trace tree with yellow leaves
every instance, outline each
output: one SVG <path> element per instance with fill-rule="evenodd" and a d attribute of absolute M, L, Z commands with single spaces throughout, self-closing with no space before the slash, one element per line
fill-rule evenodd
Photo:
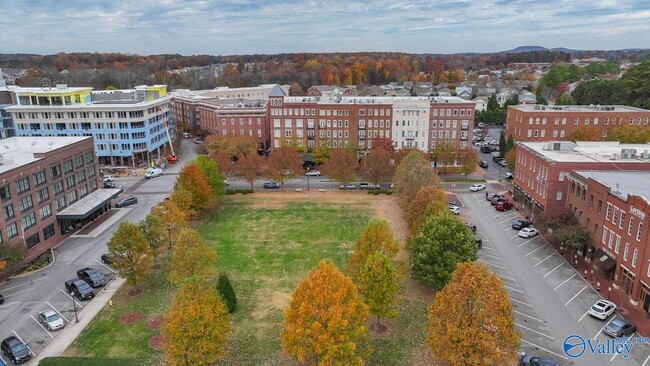
<path fill-rule="evenodd" d="M 150 270 L 154 259 L 153 254 L 146 239 L 138 226 L 135 224 L 127 222 L 122 222 L 118 228 L 113 234 L 107 245 L 109 250 L 112 261 L 120 276 L 126 278 L 128 282 L 134 284 L 140 281 Z"/>
<path fill-rule="evenodd" d="M 177 242 L 172 251 L 171 266 L 169 277 L 170 282 L 177 285 L 189 277 L 200 277 L 207 278 L 216 275 L 214 264 L 216 260 L 216 253 L 209 247 L 205 243 L 203 239 L 197 231 L 193 229 L 186 228 L 181 230 L 178 235 Z"/>
<path fill-rule="evenodd" d="M 164 348 L 165 360 L 169 365 L 176 366 L 215 364 L 225 353 L 225 346 L 230 329 L 231 318 L 212 283 L 204 279 L 195 278 L 183 284 L 175 298 L 170 312 L 166 315 L 162 330 L 164 341 Z"/>
<path fill-rule="evenodd" d="M 397 271 L 394 266 L 391 258 L 382 252 L 378 251 L 369 256 L 360 274 L 359 283 L 359 290 L 369 308 L 369 312 L 376 317 L 375 327 L 381 328 L 380 318 L 394 318 L 398 316 L 398 312 L 395 309 L 397 302 L 396 292 L 399 288 L 399 280 Z"/>
<path fill-rule="evenodd" d="M 361 301 L 356 287 L 350 278 L 345 276 L 330 262 L 321 261 L 298 285 L 292 296 L 289 306 L 284 311 L 284 321 L 281 336 L 283 351 L 299 362 L 314 365 L 362 365 L 369 352 L 367 345 L 367 329 L 365 325 L 368 317 L 368 307 Z"/>
<path fill-rule="evenodd" d="M 175 189 L 184 189 L 191 193 L 191 201 L 190 208 L 192 211 L 197 213 L 211 206 L 214 201 L 212 190 L 200 166 L 196 162 L 192 162 L 185 165 L 180 171 L 176 183 Z"/>
<path fill-rule="evenodd" d="M 379 250 L 383 252 L 392 258 L 399 251 L 399 244 L 395 239 L 389 223 L 385 220 L 373 218 L 368 223 L 355 244 L 354 250 L 347 263 L 346 272 L 356 283 L 368 257 Z"/>
<path fill-rule="evenodd" d="M 460 263 L 452 275 L 451 280 L 436 296 L 428 311 L 427 340 L 435 359 L 442 360 L 452 366 L 509 365 L 515 363 L 521 335 L 515 331 L 514 316 L 508 293 L 499 277 L 484 265 L 472 263 Z"/>
<path fill-rule="evenodd" d="M 160 219 L 161 223 L 167 231 L 168 233 L 167 237 L 169 241 L 169 250 L 171 251 L 173 243 L 174 243 L 181 229 L 185 227 L 187 220 L 187 213 L 179 208 L 172 200 L 164 200 L 162 203 L 152 208 L 152 214 L 156 216 Z"/>
<path fill-rule="evenodd" d="M 411 232 L 415 232 L 420 222 L 430 205 L 435 203 L 439 203 L 438 207 L 443 207 L 447 210 L 445 191 L 437 185 L 430 185 L 422 188 L 418 191 L 414 199 L 404 213 L 404 218 L 411 228 Z"/>

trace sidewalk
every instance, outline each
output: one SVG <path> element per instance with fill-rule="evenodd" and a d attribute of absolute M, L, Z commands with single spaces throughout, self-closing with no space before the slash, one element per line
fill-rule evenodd
<path fill-rule="evenodd" d="M 62 354 L 88 325 L 110 300 L 116 291 L 120 289 L 126 281 L 124 278 L 116 277 L 101 289 L 94 299 L 87 303 L 85 307 L 78 313 L 79 323 L 72 321 L 67 324 L 65 328 L 58 332 L 58 335 L 46 346 L 44 350 L 29 362 L 28 365 L 36 365 L 43 359 L 47 357 L 56 357 Z"/>

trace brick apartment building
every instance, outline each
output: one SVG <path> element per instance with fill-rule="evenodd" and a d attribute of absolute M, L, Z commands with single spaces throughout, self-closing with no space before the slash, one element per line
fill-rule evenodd
<path fill-rule="evenodd" d="M 577 127 L 586 127 L 599 129 L 602 140 L 606 139 L 608 131 L 612 126 L 618 126 L 632 124 L 648 127 L 650 116 L 650 111 L 638 108 L 623 106 L 555 106 L 533 105 L 508 106 L 505 130 L 506 136 L 512 135 L 515 141 L 554 141 L 566 139 Z"/>
<path fill-rule="evenodd" d="M 3 211 L 0 221 L 0 245 L 11 243 L 25 245 L 27 261 L 60 243 L 75 228 L 92 219 L 107 210 L 111 200 L 120 193 L 122 189 L 99 189 L 99 171 L 92 137 L 15 137 L 4 139 L 2 143 L 4 147 L 0 155 L 0 199 Z"/>
<path fill-rule="evenodd" d="M 605 171 L 577 170 L 567 174 L 566 207 L 571 210 L 578 221 L 589 232 L 591 239 L 591 248 L 590 255 L 593 260 L 594 269 L 598 269 L 616 284 L 621 286 L 630 299 L 631 303 L 642 308 L 646 313 L 650 313 L 650 228 L 650 205 L 648 201 L 650 194 L 650 171 L 631 171 L 609 170 Z"/>
<path fill-rule="evenodd" d="M 560 142 L 516 142 L 516 160 L 514 176 L 514 197 L 534 217 L 546 212 L 556 212 L 565 207 L 568 183 L 566 176 L 571 170 L 609 170 L 632 171 L 650 171 L 650 144 L 621 144 L 617 142 L 576 142 L 562 141 Z"/>
<path fill-rule="evenodd" d="M 268 123 L 266 105 L 269 101 L 259 100 L 233 99 L 211 99 L 197 104 L 196 107 L 199 118 L 201 122 L 201 128 L 208 131 L 213 134 L 223 136 L 238 136 L 247 135 L 255 137 L 258 141 L 259 147 L 263 151 L 267 149 L 269 144 L 269 140 Z"/>

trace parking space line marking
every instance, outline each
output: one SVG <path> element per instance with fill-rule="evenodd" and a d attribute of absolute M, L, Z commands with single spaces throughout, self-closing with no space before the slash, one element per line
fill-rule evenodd
<path fill-rule="evenodd" d="M 540 261 L 536 264 L 533 266 L 536 267 L 543 262 L 552 257 L 555 253 L 553 253 L 551 254 Z"/>
<path fill-rule="evenodd" d="M 513 239 L 518 237 L 519 235 L 518 234 L 513 236 L 509 239 Z"/>
<path fill-rule="evenodd" d="M 72 297 L 67 293 L 64 290 L 60 289 L 60 291 L 64 293 L 67 297 L 73 300 L 76 304 L 78 306 L 82 309 L 83 309 L 83 306 L 80 304 Z"/>
<path fill-rule="evenodd" d="M 503 275 L 497 273 L 497 274 L 499 277 L 514 281 L 515 282 L 517 282 L 515 278 L 510 277 Z"/>
<path fill-rule="evenodd" d="M 579 323 L 588 313 L 588 311 L 586 311 L 581 317 L 579 320 Z"/>
<path fill-rule="evenodd" d="M 614 360 L 614 359 L 617 355 L 619 353 L 615 353 L 610 360 L 610 362 Z M 634 333 L 630 335 L 631 336 L 627 338 L 627 340 L 628 342 L 630 338 L 631 339 L 634 334 Z M 623 338 L 625 338 L 624 335 Z"/>
<path fill-rule="evenodd" d="M 507 286 L 503 285 L 503 287 L 512 291 L 519 292 L 519 293 L 523 293 L 523 291 Z"/>
<path fill-rule="evenodd" d="M 13 332 L 16 337 L 23 343 L 27 346 L 26 347 L 31 351 L 33 355 L 36 355 L 27 344 L 27 343 L 23 341 L 19 335 L 17 334 L 15 330 Z"/>
<path fill-rule="evenodd" d="M 534 240 L 535 240 L 536 237 L 532 237 L 534 238 L 528 240 L 523 243 L 518 245 L 517 247 L 520 247 Z"/>
<path fill-rule="evenodd" d="M 483 207 L 491 206 L 491 203 L 488 202 L 487 204 L 483 205 Z"/>
<path fill-rule="evenodd" d="M 507 270 L 507 268 L 506 267 L 495 264 L 479 259 L 478 261 L 489 265 L 492 266 L 503 269 Z"/>
<path fill-rule="evenodd" d="M 495 249 L 489 246 L 487 246 L 484 244 L 483 243 L 482 249 L 486 249 L 490 250 L 495 251 Z"/>
<path fill-rule="evenodd" d="M 514 217 L 511 217 L 498 223 L 499 224 L 501 224 L 511 220 L 515 218 L 516 218 L 516 216 L 512 216 Z"/>
<path fill-rule="evenodd" d="M 47 301 L 46 302 L 47 304 L 65 320 L 69 323 L 70 321 L 60 312 L 51 304 Z"/>
<path fill-rule="evenodd" d="M 528 330 L 541 335 L 548 338 L 552 340 L 554 339 L 553 337 L 540 332 L 522 325 L 515 322 L 514 324 L 520 327 Z"/>
<path fill-rule="evenodd" d="M 97 263 L 103 266 L 114 274 L 117 272 L 115 271 L 103 263 L 97 260 L 95 260 Z"/>
<path fill-rule="evenodd" d="M 35 288 L 34 289 L 33 287 L 22 291 L 17 292 L 10 295 L 6 296 L 6 298 L 12 297 L 17 295 L 20 294 L 30 291 L 34 290 Z"/>
<path fill-rule="evenodd" d="M 12 289 L 27 285 L 32 284 L 36 282 L 44 280 L 50 277 L 48 276 L 44 276 L 35 280 L 32 280 L 28 282 L 10 287 L 7 288 L 2 291 L 6 291 L 5 292 Z"/>
<path fill-rule="evenodd" d="M 485 253 L 481 253 L 481 255 L 482 255 L 492 258 L 496 259 L 501 260 L 501 258 L 497 256 L 491 255 Z"/>
<path fill-rule="evenodd" d="M 570 277 L 554 288 L 554 292 L 555 291 L 564 284 L 570 280 L 577 275 L 576 274 L 575 272 L 571 277 Z"/>
<path fill-rule="evenodd" d="M 510 231 L 513 230 L 511 227 L 509 227 L 505 229 L 504 232 Z"/>
<path fill-rule="evenodd" d="M 54 338 L 40 322 L 32 315 L 29 316 L 46 332 L 52 339 Z"/>
<path fill-rule="evenodd" d="M 565 303 L 565 307 L 566 306 L 574 299 L 583 291 L 589 286 L 586 286 L 583 288 L 577 293 L 568 301 Z"/>
<path fill-rule="evenodd" d="M 534 317 L 519 311 L 514 310 L 512 311 L 523 316 L 530 318 L 539 322 L 544 323 L 544 321 L 540 319 Z"/>
<path fill-rule="evenodd" d="M 596 339 L 601 332 L 602 332 L 604 328 L 607 323 L 604 325 L 603 325 L 593 338 L 595 341 Z M 610 320 L 613 320 L 617 317 L 615 316 Z"/>
<path fill-rule="evenodd" d="M 537 248 L 525 255 L 526 257 L 534 253 L 538 250 L 543 248 L 544 246 L 545 248 L 545 245 L 541 245 L 541 246 Z"/>
<path fill-rule="evenodd" d="M 568 358 L 556 353 L 544 348 L 540 346 L 525 340 L 524 338 L 520 339 L 522 341 L 529 344 L 530 345 L 535 347 L 552 354 L 561 358 L 568 361 Z"/>
<path fill-rule="evenodd" d="M 560 267 L 565 263 L 563 262 L 561 263 L 556 267 L 543 276 L 542 278 L 545 278 L 549 275 L 554 271 Z"/>
<path fill-rule="evenodd" d="M 511 296 L 510 300 L 513 301 L 517 302 L 530 307 L 533 308 L 533 306 L 529 304 L 519 300 L 513 299 Z"/>
<path fill-rule="evenodd" d="M 3 308 L 10 306 L 8 305 L 19 303 L 18 301 L 14 301 L 12 302 L 6 303 L 2 305 L 0 305 L 0 309 Z"/>
<path fill-rule="evenodd" d="M 641 366 L 646 366 L 646 365 L 650 359 L 650 355 L 649 355 Z"/>

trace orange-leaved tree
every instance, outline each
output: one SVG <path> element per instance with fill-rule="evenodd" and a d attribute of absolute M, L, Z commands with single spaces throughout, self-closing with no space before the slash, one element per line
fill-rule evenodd
<path fill-rule="evenodd" d="M 150 270 L 153 263 L 153 255 L 147 241 L 137 225 L 129 222 L 122 222 L 112 236 L 107 245 L 109 250 L 112 261 L 120 276 L 126 278 L 128 282 L 134 284 L 140 281 Z"/>
<path fill-rule="evenodd" d="M 263 175 L 265 162 L 264 158 L 256 154 L 250 155 L 245 155 L 239 158 L 235 164 L 236 175 L 243 177 L 251 186 L 251 189 L 254 189 L 254 182 Z"/>
<path fill-rule="evenodd" d="M 169 279 L 172 284 L 178 285 L 184 280 L 191 277 L 201 277 L 208 278 L 216 275 L 216 270 L 214 266 L 217 256 L 214 250 L 209 247 L 197 231 L 189 228 L 185 228 L 180 231 L 177 240 L 177 244 L 173 247 L 170 270 Z"/>
<path fill-rule="evenodd" d="M 192 201 L 190 207 L 192 211 L 197 213 L 211 206 L 214 198 L 211 188 L 200 166 L 193 161 L 182 168 L 177 179 L 175 189 L 184 189 L 191 193 Z"/>
<path fill-rule="evenodd" d="M 358 163 L 357 159 L 351 151 L 347 149 L 338 149 L 338 148 L 331 151 L 330 157 L 324 166 L 323 169 L 324 174 L 328 176 L 331 180 L 344 184 L 351 182 L 356 178 Z"/>
<path fill-rule="evenodd" d="M 282 187 L 287 180 L 295 177 L 302 172 L 302 160 L 296 149 L 290 145 L 284 145 L 270 153 L 267 163 L 267 172 L 270 177 L 281 184 Z"/>
<path fill-rule="evenodd" d="M 368 317 L 368 308 L 361 300 L 356 287 L 350 278 L 345 276 L 330 262 L 321 261 L 318 266 L 310 271 L 305 279 L 300 281 L 292 296 L 289 305 L 284 311 L 284 319 L 281 337 L 283 351 L 299 362 L 315 365 L 364 365 L 364 360 L 368 355 L 366 322 Z"/>
<path fill-rule="evenodd" d="M 168 233 L 167 238 L 169 242 L 169 250 L 171 250 L 173 244 L 176 240 L 180 231 L 185 226 L 188 217 L 187 213 L 180 208 L 171 200 L 165 200 L 158 205 L 152 208 L 152 214 L 156 216 L 160 219 L 161 223 Z"/>
<path fill-rule="evenodd" d="M 169 365 L 176 366 L 215 364 L 225 353 L 225 347 L 230 329 L 231 317 L 221 300 L 213 284 L 204 279 L 192 279 L 183 284 L 173 301 L 172 309 L 166 314 L 164 323 L 162 327 L 162 333 L 164 340 L 164 348 L 165 360 Z"/>
<path fill-rule="evenodd" d="M 459 263 L 449 283 L 438 293 L 428 311 L 427 340 L 434 358 L 441 360 L 452 366 L 483 365 L 507 365 L 515 363 L 521 335 L 515 329 L 513 309 L 509 299 L 509 295 L 499 277 L 484 265 L 472 263 Z"/>
<path fill-rule="evenodd" d="M 395 239 L 392 230 L 388 221 L 380 219 L 372 218 L 368 223 L 355 244 L 354 250 L 347 263 L 346 272 L 357 283 L 361 271 L 365 264 L 368 257 L 372 254 L 378 251 L 384 252 L 391 258 L 396 255 L 399 249 L 399 244 Z"/>
<path fill-rule="evenodd" d="M 581 126 L 576 128 L 564 139 L 575 142 L 578 141 L 599 141 L 604 139 L 601 134 L 601 132 L 598 128 L 589 126 Z"/>
<path fill-rule="evenodd" d="M 375 315 L 376 320 L 375 327 L 381 328 L 380 318 L 394 318 L 398 316 L 398 312 L 396 311 L 397 299 L 396 293 L 399 288 L 399 280 L 398 273 L 391 258 L 383 252 L 378 251 L 368 256 L 360 275 L 358 286 L 365 302 L 368 306 L 371 314 Z"/>
<path fill-rule="evenodd" d="M 196 216 L 198 212 L 193 208 L 193 200 L 192 193 L 184 187 L 176 185 L 172 193 L 169 197 L 169 201 L 173 202 L 179 209 L 183 211 L 188 218 Z"/>
<path fill-rule="evenodd" d="M 446 208 L 446 196 L 443 189 L 436 185 L 429 185 L 421 188 L 417 193 L 414 199 L 404 213 L 404 217 L 411 229 L 411 232 L 414 232 L 430 206 L 435 203 L 439 203 L 435 208 L 442 207 Z"/>
<path fill-rule="evenodd" d="M 479 159 L 473 147 L 467 147 L 458 149 L 456 158 L 457 162 L 460 166 L 460 171 L 466 176 L 471 174 L 477 169 L 478 165 Z"/>
<path fill-rule="evenodd" d="M 372 147 L 371 151 L 377 149 L 382 149 L 386 151 L 392 156 L 395 152 L 395 146 L 393 142 L 390 138 L 382 137 L 376 137 L 372 139 Z"/>
<path fill-rule="evenodd" d="M 400 205 L 403 210 L 407 209 L 421 188 L 430 185 L 440 185 L 437 173 L 431 166 L 430 163 L 422 152 L 413 149 L 407 156 L 403 158 L 396 170 L 393 180 L 395 187 L 395 191 L 398 196 Z"/>
<path fill-rule="evenodd" d="M 391 155 L 387 150 L 373 147 L 367 155 L 362 159 L 362 170 L 367 180 L 376 184 L 382 180 L 386 180 L 391 181 L 394 167 L 391 163 Z"/>
<path fill-rule="evenodd" d="M 647 143 L 650 139 L 650 129 L 646 126 L 634 125 L 626 124 L 628 125 L 614 126 L 610 127 L 607 137 L 607 141 L 618 141 L 621 143 Z"/>

